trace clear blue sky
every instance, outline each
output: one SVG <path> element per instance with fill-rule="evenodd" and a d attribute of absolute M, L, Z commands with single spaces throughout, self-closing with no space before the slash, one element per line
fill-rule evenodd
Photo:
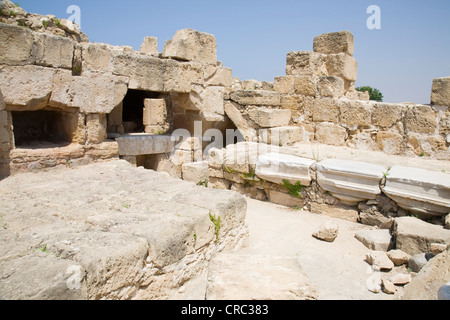
<path fill-rule="evenodd" d="M 82 29 L 92 42 L 101 42 L 117 45 L 128 45 L 138 50 L 145 35 L 158 37 L 159 51 L 163 50 L 165 41 L 171 39 L 178 29 L 190 28 L 216 35 L 218 46 L 218 59 L 233 70 L 233 74 L 242 80 L 251 79 L 271 81 L 276 77 L 285 74 L 286 54 L 291 51 L 312 50 L 313 38 L 321 33 L 348 30 L 355 35 L 355 56 L 359 65 L 357 86 L 369 85 L 382 91 L 387 102 L 398 102 L 413 101 L 417 103 L 429 103 L 432 80 L 438 77 L 450 76 L 450 0 L 444 0 L 333 0 L 271 0 L 231 0 L 223 1 L 207 0 L 185 1 L 173 0 L 159 1 L 131 0 L 124 1 L 88 0 L 15 0 L 28 12 L 43 14 L 53 14 L 60 18 L 67 18 L 71 15 L 66 12 L 68 5 L 78 5 L 81 10 Z M 381 12 L 381 30 L 369 30 L 365 24 L 370 15 L 366 13 L 368 5 L 379 5 Z"/>

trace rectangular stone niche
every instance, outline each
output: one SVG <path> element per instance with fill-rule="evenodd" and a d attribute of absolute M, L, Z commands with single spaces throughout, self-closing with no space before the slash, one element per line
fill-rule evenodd
<path fill-rule="evenodd" d="M 57 110 L 40 110 L 36 111 L 13 111 L 12 115 L 15 146 L 19 148 L 38 148 L 59 147 L 68 145 L 72 143 L 72 138 L 77 128 L 77 124 L 78 114 L 74 112 L 68 112 Z"/>

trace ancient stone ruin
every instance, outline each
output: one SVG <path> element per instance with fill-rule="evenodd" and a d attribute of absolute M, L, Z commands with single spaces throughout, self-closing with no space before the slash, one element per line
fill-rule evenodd
<path fill-rule="evenodd" d="M 0 16 L 0 180 L 2 211 L 0 257 L 0 297 L 9 299 L 165 299 L 195 275 L 208 270 L 209 261 L 219 252 L 232 252 L 245 245 L 248 234 L 245 218 L 247 208 L 246 197 L 334 217 L 374 227 L 355 236 L 370 249 L 384 254 L 396 249 L 410 255 L 437 254 L 427 273 L 438 271 L 440 281 L 433 282 L 433 294 L 449 280 L 450 205 L 450 77 L 434 79 L 430 104 L 370 102 L 368 92 L 356 92 L 357 68 L 353 35 L 348 31 L 323 34 L 313 39 L 314 52 L 300 51 L 287 53 L 286 73 L 269 82 L 233 78 L 232 71 L 217 60 L 215 36 L 190 29 L 178 30 L 159 52 L 157 38 L 146 36 L 138 53 L 132 48 L 91 42 L 71 21 L 29 13 L 5 0 Z M 249 264 L 266 263 L 274 268 L 282 264 L 291 271 L 279 277 L 294 295 L 281 294 L 272 298 L 316 299 L 317 294 L 301 271 L 292 266 L 293 260 L 255 257 Z M 216 285 L 225 275 L 214 268 L 210 275 L 209 298 L 233 298 Z M 231 257 L 218 255 L 210 265 L 230 264 Z M 65 205 L 52 205 L 59 197 L 66 197 Z M 410 283 L 415 292 L 422 292 L 418 281 Z M 98 194 L 92 182 L 104 186 Z M 268 298 L 267 289 L 255 298 Z M 378 260 L 374 256 L 367 257 L 373 266 Z M 101 256 L 93 256 L 92 250 L 101 251 Z M 332 232 L 331 243 L 337 235 L 337 229 Z M 84 167 L 86 171 L 81 175 L 76 169 Z M 417 279 L 433 277 L 422 273 Z M 22 279 L 35 284 L 30 288 Z M 49 285 L 45 278 L 56 279 Z M 20 201 L 29 197 L 37 201 Z"/>

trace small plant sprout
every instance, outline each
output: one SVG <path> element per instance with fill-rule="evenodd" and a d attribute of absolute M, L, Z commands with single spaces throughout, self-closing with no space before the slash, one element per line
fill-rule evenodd
<path fill-rule="evenodd" d="M 123 203 L 122 206 L 123 208 L 127 208 L 127 209 L 131 207 L 132 206 L 128 203 Z"/>
<path fill-rule="evenodd" d="M 197 183 L 197 186 L 200 186 L 207 187 L 208 179 L 204 179 L 206 180 L 202 180 Z"/>
<path fill-rule="evenodd" d="M 285 187 L 290 195 L 298 198 L 302 198 L 302 197 L 301 193 L 304 187 L 299 180 L 296 184 L 293 184 L 291 183 L 287 180 L 282 180 L 282 186 Z"/>
<path fill-rule="evenodd" d="M 216 237 L 215 242 L 217 243 L 219 240 L 219 234 L 221 226 L 221 220 L 220 215 L 217 219 L 214 213 L 214 216 L 210 211 L 209 216 L 209 217 L 211 221 L 214 225 L 215 229 L 215 235 Z"/>

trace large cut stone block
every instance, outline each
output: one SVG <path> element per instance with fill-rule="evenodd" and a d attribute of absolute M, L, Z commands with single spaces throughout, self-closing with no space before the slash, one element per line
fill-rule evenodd
<path fill-rule="evenodd" d="M 279 146 L 284 146 L 298 142 L 302 141 L 302 128 L 295 126 L 286 126 L 284 127 L 278 127 L 262 130 L 260 130 L 260 134 L 259 141 L 268 144 Z"/>
<path fill-rule="evenodd" d="M 25 28 L 0 23 L 0 64 L 5 65 L 21 65 L 29 63 L 32 61 L 33 37 L 33 32 Z"/>
<path fill-rule="evenodd" d="M 52 67 L 57 68 L 72 69 L 72 65 L 74 52 L 74 42 L 67 38 L 56 36 L 50 34 L 40 33 L 35 33 L 35 40 L 34 45 L 33 52 L 35 56 L 35 64 L 39 65 Z"/>
<path fill-rule="evenodd" d="M 168 58 L 172 58 L 189 61 L 197 61 L 205 63 L 215 64 L 217 60 L 217 46 L 215 37 L 211 34 L 205 33 L 190 29 L 183 29 L 177 31 L 172 39 L 167 41 L 165 44 L 164 50 L 162 56 Z"/>
<path fill-rule="evenodd" d="M 330 76 L 335 76 L 343 78 L 344 80 L 353 81 L 357 81 L 357 69 L 358 65 L 356 60 L 352 57 L 344 53 L 338 54 L 331 54 L 326 57 L 326 65 L 327 71 Z"/>
<path fill-rule="evenodd" d="M 291 110 L 281 109 L 258 108 L 254 108 L 256 109 L 249 110 L 248 114 L 253 121 L 258 125 L 263 128 L 283 127 L 288 125 L 290 121 L 291 117 Z"/>
<path fill-rule="evenodd" d="M 386 179 L 386 184 L 383 188 L 383 192 L 397 203 L 402 208 L 426 216 L 441 216 L 450 213 L 450 176 L 446 173 L 430 171 L 422 169 L 394 166 L 389 172 Z"/>
<path fill-rule="evenodd" d="M 340 200 L 345 204 L 352 205 L 356 205 L 360 202 L 371 199 L 375 199 L 377 195 L 381 193 L 379 186 L 381 180 L 386 169 L 382 166 L 361 162 L 334 159 L 330 159 L 317 163 L 317 180 L 320 186 L 327 191 Z"/>
<path fill-rule="evenodd" d="M 438 105 L 450 106 L 450 77 L 445 77 L 443 78 L 438 78 L 433 80 L 432 90 L 431 97 L 431 104 Z"/>
<path fill-rule="evenodd" d="M 314 52 L 317 52 L 327 54 L 333 54 L 344 53 L 352 56 L 354 52 L 354 38 L 352 34 L 348 31 L 343 31 L 339 32 L 327 33 L 316 37 L 313 44 Z"/>
<path fill-rule="evenodd" d="M 80 112 L 91 113 L 100 113 L 109 114 L 123 99 L 127 92 L 128 79 L 126 77 L 116 76 L 105 73 L 86 73 L 81 76 L 73 76 L 71 72 L 67 70 L 61 70 L 54 76 L 53 83 L 53 90 L 50 98 L 49 105 L 56 107 L 73 107 L 80 108 Z"/>
<path fill-rule="evenodd" d="M 286 69 L 286 75 L 309 75 L 326 76 L 328 75 L 326 66 L 325 61 L 325 55 L 318 53 L 306 51 L 301 51 L 297 52 L 291 52 L 287 54 Z"/>
<path fill-rule="evenodd" d="M 279 92 L 272 91 L 258 90 L 238 90 L 240 91 L 235 91 L 230 94 L 230 99 L 242 105 L 251 105 L 280 106 L 281 104 L 281 96 Z"/>
<path fill-rule="evenodd" d="M 319 142 L 325 144 L 339 146 L 343 146 L 347 138 L 347 133 L 346 129 L 337 124 L 333 123 L 325 122 L 321 122 L 316 125 L 315 139 Z"/>
<path fill-rule="evenodd" d="M 156 37 L 145 37 L 139 51 L 140 53 L 152 55 L 150 54 L 158 54 L 158 41 Z"/>
<path fill-rule="evenodd" d="M 420 253 L 431 253 L 431 244 L 435 243 L 450 244 L 450 230 L 445 229 L 441 226 L 435 225 L 413 217 L 398 217 L 400 218 L 395 218 L 393 231 L 396 241 L 396 248 L 401 250 L 411 255 L 414 255 Z"/>
<path fill-rule="evenodd" d="M 311 182 L 310 169 L 315 162 L 316 161 L 295 156 L 277 153 L 271 153 L 259 156 L 256 166 L 256 176 L 265 180 L 279 184 L 286 180 L 293 184 L 300 182 L 304 186 L 309 186 Z"/>
<path fill-rule="evenodd" d="M 30 66 L 5 66 L 0 69 L 0 87 L 3 93 L 5 103 L 10 109 L 14 108 L 16 110 L 36 110 L 44 107 L 48 104 L 49 98 L 52 92 L 53 80 L 57 69 L 28 65 Z"/>
<path fill-rule="evenodd" d="M 208 300 L 312 300 L 318 298 L 317 290 L 311 285 L 308 279 L 302 270 L 296 258 L 290 257 L 219 254 L 211 261 L 209 269 L 206 298 Z"/>
<path fill-rule="evenodd" d="M 119 145 L 119 154 L 122 156 L 131 156 L 144 155 L 161 154 L 168 153 L 172 152 L 175 146 L 175 142 L 173 141 L 171 136 L 150 135 L 144 134 L 129 134 L 131 135 L 122 136 L 116 139 Z"/>
<path fill-rule="evenodd" d="M 158 125 L 162 125 L 166 124 L 167 118 L 167 110 L 166 103 L 164 99 L 144 99 L 143 124 L 146 126 Z"/>
<path fill-rule="evenodd" d="M 196 184 L 203 183 L 208 179 L 209 173 L 208 166 L 208 162 L 206 161 L 202 161 L 200 162 L 196 162 L 183 164 L 182 167 L 182 174 L 183 180 L 190 181 L 196 183 Z"/>

